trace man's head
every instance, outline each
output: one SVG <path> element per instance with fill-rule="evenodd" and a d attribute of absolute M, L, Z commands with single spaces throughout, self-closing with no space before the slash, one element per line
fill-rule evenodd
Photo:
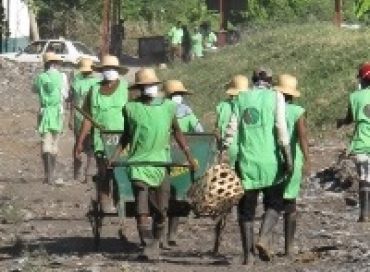
<path fill-rule="evenodd" d="M 180 27 L 181 29 L 182 23 L 181 21 L 177 21 L 176 25 L 179 29 Z"/>
<path fill-rule="evenodd" d="M 257 87 L 265 87 L 270 88 L 272 85 L 272 70 L 268 68 L 262 67 L 259 68 L 253 71 L 252 80 L 253 84 Z"/>
<path fill-rule="evenodd" d="M 141 68 L 140 70 L 135 73 L 135 82 L 134 84 L 130 86 L 130 90 L 134 90 L 136 89 L 140 90 L 140 93 L 141 97 L 145 98 L 150 99 L 157 97 L 158 97 L 159 91 L 159 86 L 157 86 L 161 83 L 156 74 L 154 70 L 155 69 L 147 68 Z"/>
<path fill-rule="evenodd" d="M 53 69 L 58 69 L 63 61 L 59 56 L 52 52 L 48 52 L 43 55 L 44 66 L 46 70 Z"/>
<path fill-rule="evenodd" d="M 178 104 L 182 104 L 184 95 L 190 95 L 193 93 L 186 89 L 182 82 L 178 80 L 169 80 L 164 83 L 164 85 L 163 90 L 166 96 L 176 103 Z"/>
<path fill-rule="evenodd" d="M 127 73 L 128 69 L 120 65 L 118 58 L 114 56 L 110 55 L 107 55 L 103 56 L 102 61 L 100 65 L 95 67 L 96 70 L 102 73 L 104 80 L 110 82 L 118 80 L 120 74 L 122 75 L 126 73 Z"/>
<path fill-rule="evenodd" d="M 79 65 L 78 69 L 83 76 L 88 76 L 92 74 L 93 70 L 92 68 L 93 62 L 90 58 L 81 58 L 78 64 Z"/>
<path fill-rule="evenodd" d="M 370 86 L 370 63 L 363 63 L 360 67 L 359 69 L 358 76 L 359 81 L 361 85 L 361 88 L 366 88 Z"/>

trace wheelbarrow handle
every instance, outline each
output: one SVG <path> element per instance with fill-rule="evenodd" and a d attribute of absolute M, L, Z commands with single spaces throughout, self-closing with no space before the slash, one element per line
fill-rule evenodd
<path fill-rule="evenodd" d="M 138 166 L 142 166 L 161 167 L 166 168 L 183 167 L 188 168 L 191 166 L 188 164 L 172 162 L 157 162 L 141 161 L 135 162 L 131 161 L 131 162 L 126 161 L 122 161 L 120 162 L 113 162 L 111 163 L 111 167 L 125 167 Z"/>

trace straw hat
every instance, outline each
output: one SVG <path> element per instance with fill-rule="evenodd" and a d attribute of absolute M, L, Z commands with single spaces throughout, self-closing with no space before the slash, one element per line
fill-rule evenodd
<path fill-rule="evenodd" d="M 293 96 L 294 97 L 300 97 L 301 94 L 300 93 L 297 89 L 298 82 L 296 78 L 296 77 L 293 76 L 288 74 L 282 74 L 284 75 L 279 75 L 278 80 L 278 86 L 275 86 L 274 89 L 281 92 L 281 93 Z"/>
<path fill-rule="evenodd" d="M 79 71 L 83 73 L 84 72 L 91 72 L 93 71 L 92 67 L 93 63 L 92 59 L 88 58 L 81 58 L 78 63 L 79 68 L 78 66 Z"/>
<path fill-rule="evenodd" d="M 169 96 L 176 93 L 180 93 L 184 95 L 188 95 L 192 94 L 192 92 L 187 90 L 181 81 L 177 80 L 169 80 L 165 82 L 164 85 L 163 89 L 165 93 Z"/>
<path fill-rule="evenodd" d="M 236 96 L 242 91 L 246 91 L 248 89 L 249 85 L 249 83 L 248 78 L 242 75 L 235 75 L 227 85 L 227 89 L 226 93 L 227 95 Z"/>
<path fill-rule="evenodd" d="M 150 68 L 142 68 L 136 72 L 135 75 L 135 80 L 134 84 L 131 85 L 130 88 L 136 88 L 142 85 L 156 85 L 161 83 L 161 82 L 156 75 L 154 69 Z"/>
<path fill-rule="evenodd" d="M 127 73 L 128 71 L 129 70 L 125 67 L 121 66 L 117 57 L 116 56 L 108 55 L 104 55 L 101 62 L 99 65 L 93 66 L 93 70 L 94 69 L 97 71 L 101 71 L 105 68 L 112 68 L 116 70 L 122 75 Z"/>
<path fill-rule="evenodd" d="M 44 63 L 47 63 L 53 61 L 61 62 L 64 60 L 59 56 L 54 53 L 54 52 L 47 52 L 43 55 L 43 59 Z"/>

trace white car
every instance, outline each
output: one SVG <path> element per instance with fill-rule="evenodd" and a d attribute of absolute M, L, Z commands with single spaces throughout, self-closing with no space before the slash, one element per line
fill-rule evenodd
<path fill-rule="evenodd" d="M 1 54 L 0 56 L 18 62 L 42 62 L 42 57 L 45 52 L 51 51 L 55 53 L 61 57 L 65 63 L 77 63 L 81 57 L 86 57 L 92 59 L 95 63 L 99 62 L 99 58 L 87 46 L 80 42 L 61 39 L 51 40 L 41 40 L 35 41 L 31 43 L 21 51 L 17 53 L 11 53 Z"/>

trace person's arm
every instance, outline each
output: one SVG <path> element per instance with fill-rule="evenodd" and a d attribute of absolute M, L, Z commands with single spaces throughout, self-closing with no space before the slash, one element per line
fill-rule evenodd
<path fill-rule="evenodd" d="M 346 117 L 341 119 L 337 119 L 337 127 L 338 129 L 345 125 L 348 125 L 352 123 L 353 121 L 353 119 L 351 107 L 352 106 L 348 105 L 348 108 Z"/>
<path fill-rule="evenodd" d="M 130 139 L 128 122 L 127 121 L 127 114 L 124 108 L 123 112 L 124 120 L 124 125 L 123 134 L 122 134 L 120 139 L 120 143 L 115 151 L 113 155 L 109 160 L 108 165 L 111 165 L 111 163 L 117 160 L 121 154 L 124 149 L 126 148 L 129 143 Z"/>
<path fill-rule="evenodd" d="M 297 127 L 299 140 L 300 146 L 303 154 L 304 160 L 304 173 L 305 175 L 309 175 L 311 166 L 310 164 L 309 151 L 308 134 L 308 130 L 306 124 L 306 120 L 304 116 L 303 116 L 301 117 L 300 117 L 297 123 Z"/>
<path fill-rule="evenodd" d="M 81 131 L 79 133 L 78 139 L 76 145 L 75 154 L 76 158 L 80 158 L 83 148 L 83 144 L 86 138 L 90 132 L 92 128 L 92 122 L 86 118 L 84 118 L 82 125 Z M 92 91 L 90 90 L 84 101 L 83 110 L 91 116 L 91 95 Z"/>
<path fill-rule="evenodd" d="M 70 90 L 68 101 L 70 110 L 70 112 L 68 124 L 69 129 L 72 130 L 73 130 L 74 126 L 74 119 L 76 112 L 75 114 L 74 103 L 74 91 L 72 87 Z"/>
<path fill-rule="evenodd" d="M 192 171 L 196 170 L 197 166 L 197 165 L 190 152 L 190 149 L 184 136 L 180 128 L 176 117 L 174 117 L 172 123 L 172 128 L 174 137 L 179 146 L 184 153 L 185 156 L 190 166 Z"/>

